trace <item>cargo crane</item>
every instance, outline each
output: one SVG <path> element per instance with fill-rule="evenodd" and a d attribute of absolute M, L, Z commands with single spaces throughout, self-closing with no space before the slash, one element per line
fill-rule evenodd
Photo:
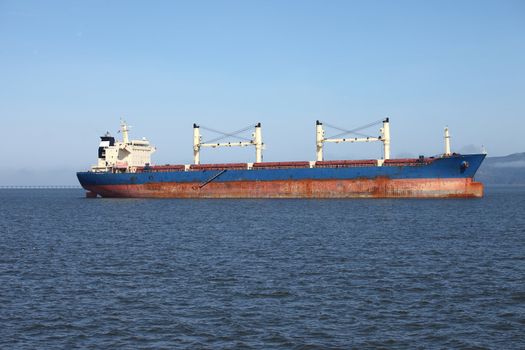
<path fill-rule="evenodd" d="M 193 144 L 194 164 L 200 164 L 200 151 L 202 147 L 209 147 L 213 148 L 222 147 L 232 147 L 236 146 L 240 147 L 255 146 L 256 153 L 255 162 L 258 163 L 262 162 L 263 157 L 262 152 L 264 144 L 262 140 L 261 123 L 259 122 L 254 126 L 255 130 L 252 134 L 252 139 L 241 137 L 238 135 L 252 128 L 251 125 L 245 128 L 233 132 L 227 133 L 206 127 L 193 124 Z M 200 128 L 222 135 L 219 137 L 202 143 L 202 137 L 200 133 Z M 243 140 L 236 142 L 217 142 L 227 137 L 233 137 Z"/>
<path fill-rule="evenodd" d="M 329 138 L 325 138 L 325 132 L 322 121 L 316 120 L 316 161 L 323 161 L 323 149 L 324 143 L 339 143 L 348 142 L 352 143 L 363 142 L 376 142 L 378 141 L 383 142 L 383 150 L 384 155 L 382 161 L 390 159 L 390 132 L 389 117 L 381 121 L 377 121 L 352 130 L 346 130 L 342 128 L 325 123 L 324 124 L 327 126 L 343 132 L 341 133 Z M 380 135 L 376 137 L 368 136 L 357 132 L 380 123 L 384 124 L 380 131 Z M 362 137 L 350 137 L 342 138 L 342 136 L 349 135 L 352 134 Z"/>

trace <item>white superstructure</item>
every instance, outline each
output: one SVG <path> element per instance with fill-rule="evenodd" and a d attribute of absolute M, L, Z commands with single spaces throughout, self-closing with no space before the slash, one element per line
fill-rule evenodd
<path fill-rule="evenodd" d="M 92 166 L 91 170 L 95 172 L 135 172 L 137 168 L 151 165 L 151 156 L 156 150 L 146 138 L 139 140 L 129 140 L 129 127 L 126 122 L 121 120 L 120 131 L 122 135 L 122 141 L 118 141 L 108 133 L 101 137 L 98 152 L 98 161 L 96 165 Z M 382 166 L 385 160 L 389 160 L 391 156 L 390 143 L 391 139 L 389 118 L 384 119 L 350 131 L 325 124 L 327 126 L 338 129 L 344 133 L 329 138 L 325 137 L 325 132 L 322 122 L 316 121 L 316 161 L 310 161 L 310 167 L 314 167 L 316 162 L 323 161 L 323 148 L 325 143 L 383 142 L 383 157 L 377 160 L 378 166 Z M 200 165 L 200 152 L 202 147 L 231 147 L 238 146 L 242 147 L 255 146 L 255 163 L 261 163 L 263 159 L 262 152 L 264 148 L 264 144 L 262 140 L 261 123 L 230 133 L 224 133 L 211 129 L 207 129 L 223 135 L 217 139 L 203 143 L 199 125 L 193 123 L 193 149 L 194 165 Z M 253 127 L 256 128 L 251 135 L 251 139 L 241 138 L 245 141 L 231 142 L 215 142 L 225 137 L 232 137 Z M 379 135 L 375 137 L 357 133 L 356 131 L 381 123 L 383 127 L 379 129 Z M 450 134 L 447 126 L 444 133 L 445 149 L 444 158 L 452 155 L 450 144 Z M 338 137 L 347 134 L 356 134 L 364 137 L 348 137 L 344 138 Z M 247 168 L 251 169 L 254 163 L 247 163 Z M 185 170 L 189 170 L 191 165 L 185 165 Z"/>
<path fill-rule="evenodd" d="M 124 140 L 118 141 L 108 133 L 101 137 L 98 154 L 98 164 L 92 167 L 92 171 L 104 172 L 109 171 L 133 171 L 134 168 L 146 166 L 151 164 L 151 156 L 157 149 L 150 145 L 149 141 L 145 138 L 141 140 L 129 140 L 129 127 L 125 121 L 121 121 L 121 126 L 120 131 Z"/>

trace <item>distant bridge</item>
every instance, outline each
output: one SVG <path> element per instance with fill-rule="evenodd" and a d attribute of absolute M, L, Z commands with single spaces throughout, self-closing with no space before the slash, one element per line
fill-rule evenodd
<path fill-rule="evenodd" d="M 81 189 L 81 187 L 77 185 L 0 185 L 0 189 Z"/>

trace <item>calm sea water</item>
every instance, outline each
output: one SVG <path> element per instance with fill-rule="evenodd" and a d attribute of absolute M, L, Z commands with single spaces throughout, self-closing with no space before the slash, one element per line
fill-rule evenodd
<path fill-rule="evenodd" d="M 489 187 L 483 200 L 183 200 L 85 199 L 82 190 L 0 190 L 0 348 L 10 349 L 133 348 L 242 349 L 454 348 L 525 349 L 525 187 Z"/>

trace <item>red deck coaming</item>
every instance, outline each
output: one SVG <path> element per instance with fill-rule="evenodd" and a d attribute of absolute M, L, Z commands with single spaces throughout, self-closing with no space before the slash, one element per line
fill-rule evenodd
<path fill-rule="evenodd" d="M 247 169 L 247 163 L 228 163 L 224 164 L 192 164 L 189 169 L 196 170 L 213 170 L 234 169 Z"/>
<path fill-rule="evenodd" d="M 86 189 L 105 197 L 167 198 L 478 198 L 483 196 L 483 185 L 469 178 L 465 179 L 398 179 L 378 178 L 376 179 L 334 180 L 239 181 L 235 182 L 212 182 L 199 189 L 199 183 L 161 183 L 143 184 L 87 186 Z"/>

